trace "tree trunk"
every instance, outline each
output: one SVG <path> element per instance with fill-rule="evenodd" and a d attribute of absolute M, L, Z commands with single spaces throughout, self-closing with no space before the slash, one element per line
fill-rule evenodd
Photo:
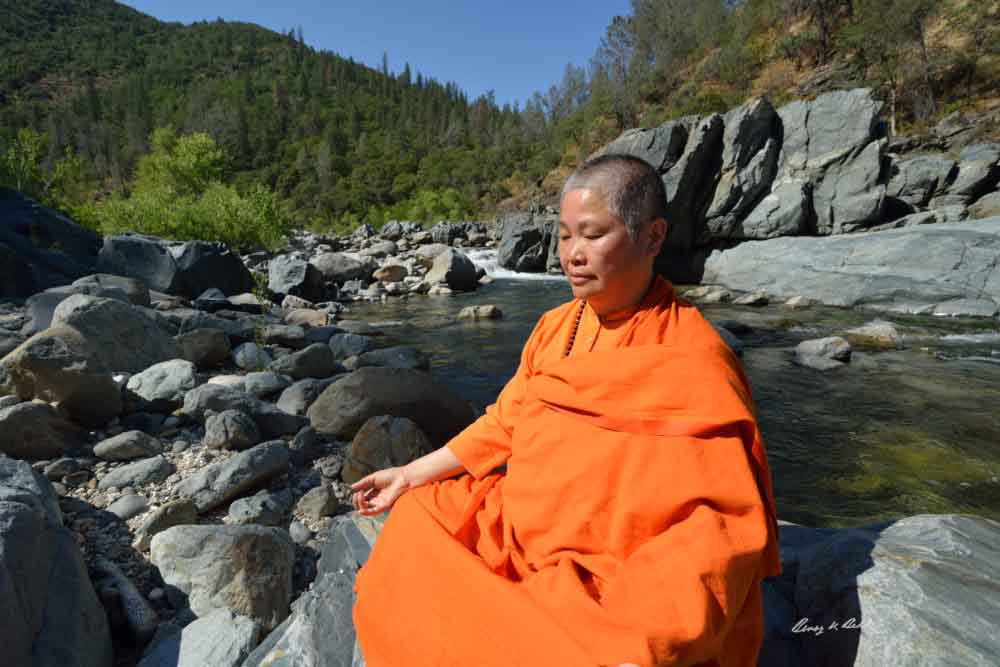
<path fill-rule="evenodd" d="M 896 116 L 896 89 L 894 84 L 890 84 L 890 136 L 895 137 L 897 133 Z"/>
<path fill-rule="evenodd" d="M 927 90 L 929 106 L 932 114 L 937 114 L 937 109 L 935 97 L 931 75 L 922 16 L 914 19 L 914 22 L 922 57 L 924 80 Z"/>

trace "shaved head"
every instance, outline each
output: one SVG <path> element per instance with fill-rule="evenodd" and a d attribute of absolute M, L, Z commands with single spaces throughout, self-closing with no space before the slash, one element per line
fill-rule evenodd
<path fill-rule="evenodd" d="M 666 196 L 662 181 L 655 169 L 642 159 L 626 154 L 605 154 L 587 161 L 573 172 L 564 185 L 560 197 L 572 190 L 589 189 L 595 192 L 603 201 L 611 214 L 623 220 L 630 239 L 636 240 L 643 226 L 658 218 L 666 218 Z"/>

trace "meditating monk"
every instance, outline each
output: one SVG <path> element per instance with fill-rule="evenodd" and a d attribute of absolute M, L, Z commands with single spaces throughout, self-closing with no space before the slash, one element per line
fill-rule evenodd
<path fill-rule="evenodd" d="M 676 297 L 670 283 L 652 270 L 667 231 L 664 187 L 651 165 L 630 156 L 606 155 L 587 162 L 568 179 L 562 192 L 558 250 L 575 299 L 543 314 L 525 344 L 517 371 L 485 414 L 441 448 L 406 465 L 374 472 L 353 485 L 355 508 L 365 516 L 390 511 L 369 558 L 356 575 L 353 619 L 360 648 L 368 667 L 565 667 L 681 665 L 755 666 L 763 631 L 761 579 L 780 573 L 775 514 L 770 475 L 748 385 L 737 359 L 695 307 Z"/>

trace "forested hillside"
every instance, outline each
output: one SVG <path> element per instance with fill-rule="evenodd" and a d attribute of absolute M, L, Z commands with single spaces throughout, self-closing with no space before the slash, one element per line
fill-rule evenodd
<path fill-rule="evenodd" d="M 989 0 L 633 0 L 630 14 L 613 18 L 590 63 L 568 64 L 562 80 L 527 100 L 523 108 L 497 105 L 490 95 L 471 100 L 459 87 L 422 75 L 418 63 L 389 67 L 392 47 L 379 70 L 307 46 L 301 28 L 282 35 L 253 25 L 220 21 L 181 25 L 161 22 L 110 0 L 0 0 L 0 183 L 25 190 L 95 226 L 116 229 L 131 223 L 169 235 L 171 228 L 204 229 L 202 236 L 226 235 L 199 222 L 207 211 L 226 210 L 232 227 L 267 215 L 271 225 L 346 228 L 363 221 L 378 225 L 392 218 L 426 221 L 486 216 L 553 197 L 566 173 L 599 146 L 629 127 L 654 125 L 680 115 L 722 111 L 756 95 L 768 95 L 775 105 L 842 86 L 872 85 L 885 100 L 896 133 L 920 132 L 954 110 L 985 115 L 983 132 L 997 134 L 998 97 L 1000 1 Z"/>

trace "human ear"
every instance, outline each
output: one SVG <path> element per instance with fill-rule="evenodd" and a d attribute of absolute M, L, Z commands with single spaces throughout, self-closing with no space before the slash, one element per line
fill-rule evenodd
<path fill-rule="evenodd" d="M 661 248 L 667 232 L 667 228 L 668 224 L 664 218 L 657 218 L 650 223 L 649 231 L 650 231 L 648 251 L 654 254 L 658 254 Z"/>

